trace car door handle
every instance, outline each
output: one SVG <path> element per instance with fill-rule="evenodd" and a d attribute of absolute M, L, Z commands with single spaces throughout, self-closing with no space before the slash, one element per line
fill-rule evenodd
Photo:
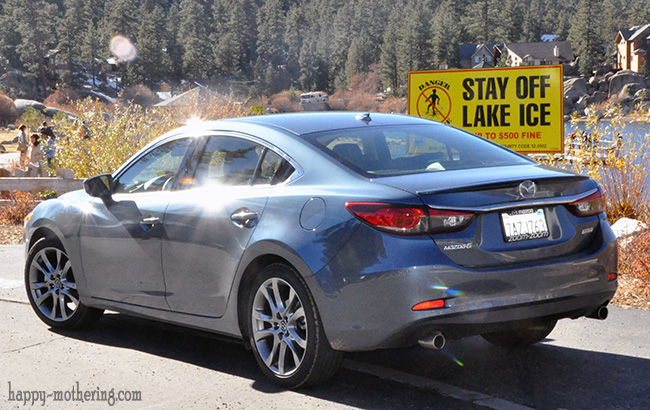
<path fill-rule="evenodd" d="M 143 218 L 140 222 L 140 224 L 147 226 L 152 226 L 156 224 L 160 223 L 160 218 L 154 216 L 150 216 L 150 217 Z"/>
<path fill-rule="evenodd" d="M 239 227 L 253 227 L 255 222 L 258 218 L 257 212 L 250 211 L 246 208 L 241 208 L 232 213 L 230 219 L 235 225 Z"/>

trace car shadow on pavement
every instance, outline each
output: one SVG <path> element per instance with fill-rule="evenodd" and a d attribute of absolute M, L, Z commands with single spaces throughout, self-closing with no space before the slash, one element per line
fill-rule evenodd
<path fill-rule="evenodd" d="M 650 378 L 650 359 L 555 346 L 546 342 L 522 349 L 495 348 L 478 336 L 462 340 L 450 341 L 444 349 L 437 351 L 417 347 L 346 354 L 346 360 L 366 363 L 397 371 L 535 408 L 581 408 L 600 409 L 623 408 L 650 408 L 650 397 L 647 390 L 647 382 Z M 134 350 L 252 380 L 252 388 L 264 393 L 272 394 L 286 391 L 267 380 L 258 368 L 252 354 L 239 341 L 185 328 L 107 312 L 92 328 L 73 332 L 50 329 L 60 335 L 92 343 Z M 435 391 L 414 387 L 385 379 L 342 368 L 330 383 L 297 391 L 302 394 L 357 408 L 477 408 L 468 401 L 461 401 L 445 397 Z"/>
<path fill-rule="evenodd" d="M 647 383 L 650 378 L 650 359 L 550 345 L 552 338 L 532 346 L 517 349 L 495 347 L 478 336 L 459 340 L 451 340 L 443 350 L 437 351 L 418 348 L 386 350 L 348 355 L 351 360 L 380 363 L 384 366 L 465 389 L 478 392 L 535 408 L 600 409 L 629 408 L 650 409 L 650 396 Z"/>
<path fill-rule="evenodd" d="M 52 328 L 50 331 L 62 336 L 85 342 L 141 352 L 205 368 L 250 380 L 253 389 L 266 394 L 281 393 L 287 391 L 266 379 L 258 367 L 251 351 L 247 350 L 239 340 L 200 331 L 133 317 L 108 312 L 91 327 L 83 330 L 67 331 Z M 345 406 L 372 409 L 410 408 L 427 409 L 443 408 L 468 409 L 480 408 L 472 404 L 443 396 L 433 391 L 425 390 L 345 369 L 341 369 L 331 381 L 320 386 L 296 390 L 297 393 L 325 400 Z"/>

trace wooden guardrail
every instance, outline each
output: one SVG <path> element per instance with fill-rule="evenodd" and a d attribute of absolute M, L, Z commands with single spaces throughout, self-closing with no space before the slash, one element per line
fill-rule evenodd
<path fill-rule="evenodd" d="M 83 179 L 66 179 L 50 177 L 2 177 L 0 180 L 0 191 L 27 191 L 31 192 L 52 191 L 63 193 L 80 189 L 83 189 Z"/>

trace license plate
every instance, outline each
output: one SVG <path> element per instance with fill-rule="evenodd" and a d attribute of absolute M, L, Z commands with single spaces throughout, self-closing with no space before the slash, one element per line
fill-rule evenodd
<path fill-rule="evenodd" d="M 501 218 L 504 238 L 506 242 L 512 242 L 544 238 L 549 236 L 548 227 L 546 221 L 544 209 L 535 209 L 530 208 L 526 209 L 518 209 L 505 213 L 501 213 Z"/>

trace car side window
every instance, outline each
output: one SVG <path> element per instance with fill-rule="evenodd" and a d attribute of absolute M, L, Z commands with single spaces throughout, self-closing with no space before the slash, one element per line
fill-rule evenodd
<path fill-rule="evenodd" d="M 170 190 L 173 184 L 173 180 L 180 168 L 186 155 L 191 143 L 191 138 L 184 138 L 171 141 L 153 149 L 137 160 L 123 173 L 116 179 L 113 189 L 113 193 L 129 193 L 146 192 L 165 191 Z"/>
<path fill-rule="evenodd" d="M 202 154 L 195 175 L 195 184 L 202 185 L 215 183 L 222 185 L 251 185 L 260 159 L 265 147 L 251 141 L 239 138 L 223 136 L 210 137 Z"/>
<path fill-rule="evenodd" d="M 260 170 L 255 179 L 254 184 L 258 185 L 265 184 L 275 185 L 286 181 L 293 173 L 295 169 L 288 161 L 275 152 L 267 148 L 265 152 L 260 166 Z"/>

